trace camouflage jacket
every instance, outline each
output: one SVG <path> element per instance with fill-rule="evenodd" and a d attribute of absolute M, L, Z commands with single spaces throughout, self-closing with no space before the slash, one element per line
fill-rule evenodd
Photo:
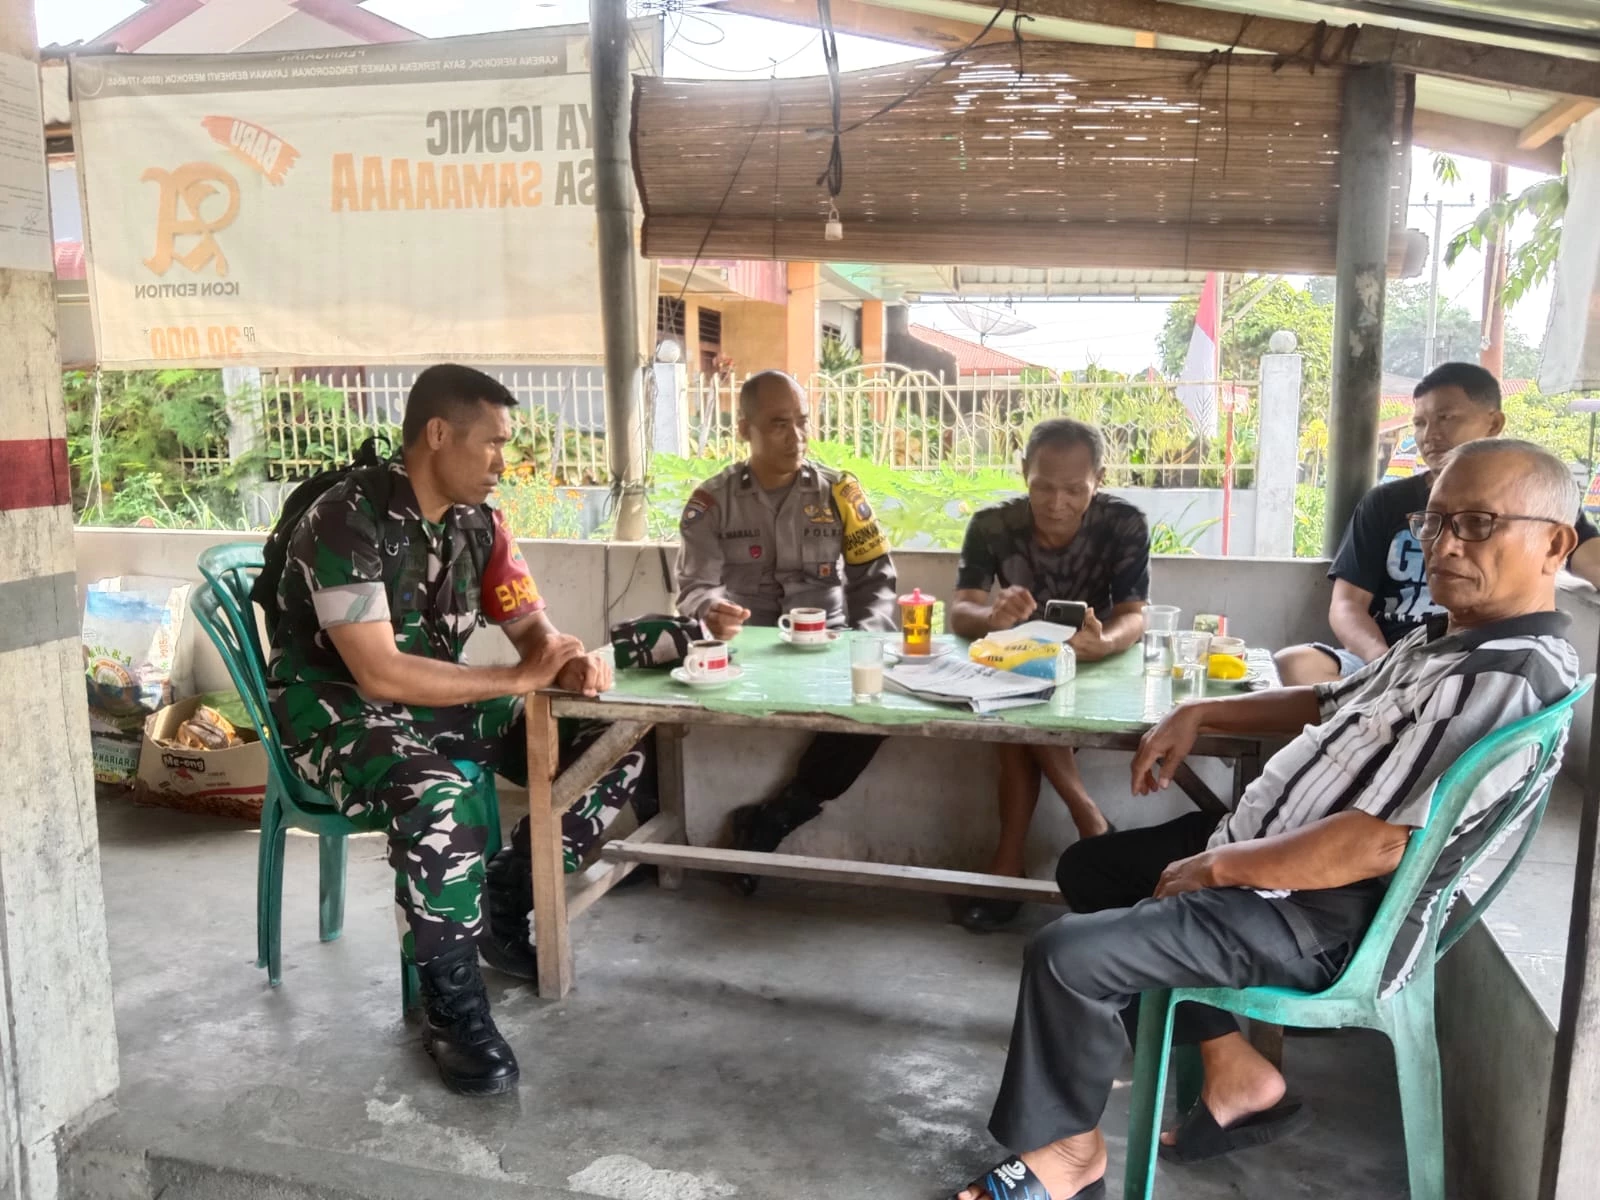
<path fill-rule="evenodd" d="M 897 628 L 895 571 L 888 542 L 856 477 L 806 460 L 787 495 L 778 503 L 760 487 L 747 463 L 735 463 L 694 490 L 681 516 L 677 606 L 683 615 L 701 619 L 715 600 L 727 599 L 752 611 L 751 624 L 774 625 L 779 615 L 796 607 L 819 607 L 828 613 L 828 625 L 891 632 Z"/>
<path fill-rule="evenodd" d="M 295 746 L 367 706 L 326 630 L 339 624 L 382 621 L 391 623 L 398 648 L 404 653 L 459 663 L 470 635 L 486 621 L 482 595 L 483 570 L 493 549 L 505 550 L 522 571 L 512 584 L 520 590 L 517 617 L 544 608 L 514 546 L 495 547 L 496 538 L 508 538 L 502 525 L 486 509 L 455 505 L 436 526 L 424 522 L 403 463 L 390 462 L 388 511 L 383 514 L 357 478 L 343 480 L 318 499 L 295 527 L 278 593 L 283 619 L 268 671 L 275 716 L 285 743 Z M 405 706 L 392 705 L 398 718 L 407 714 Z"/>

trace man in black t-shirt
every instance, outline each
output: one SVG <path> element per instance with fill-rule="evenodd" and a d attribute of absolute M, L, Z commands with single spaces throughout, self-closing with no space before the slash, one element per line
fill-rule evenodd
<path fill-rule="evenodd" d="M 1328 620 L 1341 646 L 1316 643 L 1287 648 L 1274 656 L 1285 686 L 1308 685 L 1345 677 L 1386 653 L 1389 647 L 1441 609 L 1432 599 L 1424 573 L 1422 548 L 1407 526 L 1407 515 L 1425 509 L 1433 479 L 1453 449 L 1469 441 L 1499 436 L 1505 423 L 1499 384 L 1490 372 L 1472 363 L 1446 363 L 1428 374 L 1415 388 L 1413 422 L 1419 453 L 1430 469 L 1405 478 L 1384 481 L 1369 491 L 1357 506 L 1328 574 L 1335 582 Z M 1574 517 L 1580 543 L 1568 563 L 1568 569 L 1600 588 L 1600 545 L 1595 528 L 1580 510 Z"/>
<path fill-rule="evenodd" d="M 1133 505 L 1102 492 L 1104 443 L 1097 428 L 1064 417 L 1039 423 L 1030 433 L 1022 464 L 1028 495 L 986 507 L 973 516 L 963 542 L 954 599 L 949 607 L 948 626 L 957 635 L 973 638 L 1014 627 L 1042 613 L 1049 600 L 1081 601 L 1089 607 L 1084 626 L 1070 642 L 1080 660 L 1095 661 L 1127 649 L 1142 636 L 1149 589 L 1149 530 L 1143 514 Z M 1020 876 L 1025 873 L 1024 846 L 1043 775 L 1066 802 L 1081 838 L 1105 834 L 1110 827 L 1085 788 L 1070 747 L 1000 745 L 999 800 L 1001 832 L 989 873 Z M 988 932 L 1012 920 L 1020 906 L 1010 901 L 978 900 L 961 910 L 960 923 L 973 932 Z"/>

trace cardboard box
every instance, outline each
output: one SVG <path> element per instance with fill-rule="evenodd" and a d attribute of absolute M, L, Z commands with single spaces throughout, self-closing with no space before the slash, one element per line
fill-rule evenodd
<path fill-rule="evenodd" d="M 202 703 L 201 697 L 194 697 L 161 709 L 146 721 L 137 774 L 137 798 L 142 801 L 186 811 L 259 821 L 268 777 L 266 754 L 254 729 L 240 728 L 237 732 L 246 744 L 235 748 L 213 751 L 168 748 L 158 744 L 157 739 L 169 740 Z"/>

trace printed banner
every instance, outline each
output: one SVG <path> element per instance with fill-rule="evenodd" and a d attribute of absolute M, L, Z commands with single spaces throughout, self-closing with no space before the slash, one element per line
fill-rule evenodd
<path fill-rule="evenodd" d="M 1384 479 L 1391 479 L 1409 477 L 1416 474 L 1419 466 L 1419 454 L 1414 436 L 1409 433 L 1403 435 L 1390 457 L 1384 473 Z"/>
<path fill-rule="evenodd" d="M 286 53 L 180 57 L 144 55 L 82 56 L 71 61 L 76 132 L 83 182 L 91 296 L 99 361 L 106 366 L 395 364 L 439 359 L 579 363 L 604 361 L 598 280 L 587 26 L 566 26 L 518 33 Z M 659 22 L 634 24 L 633 71 L 659 70 Z M 653 328 L 652 269 L 639 259 L 641 325 Z"/>

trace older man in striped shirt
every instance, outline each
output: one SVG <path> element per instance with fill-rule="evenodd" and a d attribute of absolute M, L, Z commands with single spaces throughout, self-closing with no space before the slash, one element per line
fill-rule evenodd
<path fill-rule="evenodd" d="M 1119 1017 L 1142 990 L 1178 986 L 1287 986 L 1316 992 L 1333 981 L 1361 940 L 1413 830 L 1427 820 L 1433 786 L 1451 763 L 1486 734 L 1555 703 L 1578 683 L 1579 663 L 1555 604 L 1555 576 L 1575 546 L 1576 489 L 1564 464 L 1532 443 L 1492 438 L 1458 447 L 1411 525 L 1424 549 L 1431 595 L 1448 613 L 1403 638 L 1384 656 L 1342 681 L 1180 706 L 1147 735 L 1132 765 L 1136 795 L 1167 787 L 1199 735 L 1247 732 L 1294 735 L 1225 819 L 1195 813 L 1161 826 L 1115 833 L 1077 843 L 1064 854 L 1058 878 L 1074 912 L 1041 930 L 1028 946 L 1008 1060 L 989 1129 L 1015 1156 L 959 1193 L 959 1200 L 1069 1200 L 1102 1196 L 1107 1152 L 1098 1124 L 1127 1044 Z M 1207 1073 L 1200 1102 L 1164 1140 L 1163 1154 L 1188 1162 L 1271 1140 L 1304 1122 L 1278 1071 L 1241 1037 L 1230 1015 L 1188 1004 L 1179 1009 L 1176 1038 L 1199 1045 Z M 1501 803 L 1531 768 L 1524 764 L 1480 781 L 1445 854 L 1456 864 L 1484 836 Z M 1388 987 L 1405 978 L 1418 942 L 1402 934 L 1387 970 Z M 1440 900 L 1436 886 L 1427 888 L 1407 928 L 1418 931 L 1420 911 Z"/>

